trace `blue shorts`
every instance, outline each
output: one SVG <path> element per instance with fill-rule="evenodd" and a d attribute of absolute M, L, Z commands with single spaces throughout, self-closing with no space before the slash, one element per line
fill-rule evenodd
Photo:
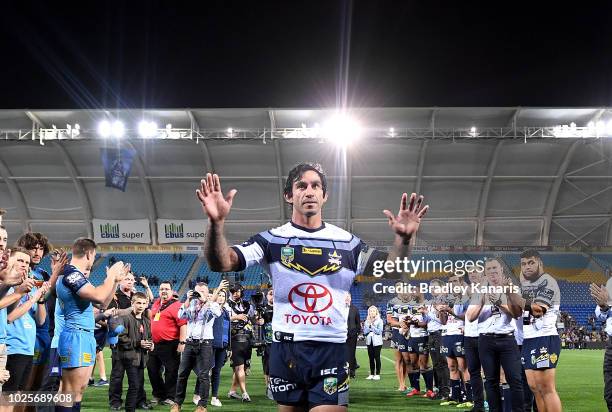
<path fill-rule="evenodd" d="M 44 365 L 48 363 L 49 359 L 51 340 L 49 333 L 37 333 L 35 343 L 33 361 L 33 365 Z"/>
<path fill-rule="evenodd" d="M 85 367 L 94 365 L 96 356 L 96 343 L 93 332 L 78 330 L 65 329 L 61 333 L 59 341 L 58 350 L 60 358 L 60 364 L 62 369 L 68 368 Z"/>
<path fill-rule="evenodd" d="M 310 341 L 303 341 L 299 342 L 273 342 L 270 347 L 269 371 L 270 375 L 269 388 L 274 398 L 280 405 L 297 406 L 306 406 L 310 409 L 318 405 L 348 405 L 349 383 L 346 347 L 344 343 L 334 343 Z"/>
<path fill-rule="evenodd" d="M 397 349 L 400 353 L 404 353 L 409 352 L 408 345 L 409 347 L 409 339 L 407 338 L 398 331 Z"/>
<path fill-rule="evenodd" d="M 407 348 L 407 352 L 414 353 L 421 355 L 429 355 L 429 351 L 428 336 L 423 337 L 411 337 L 408 341 Z"/>
<path fill-rule="evenodd" d="M 561 348 L 561 343 L 558 335 L 551 335 L 553 336 L 548 336 L 524 339 L 522 349 L 522 362 L 525 369 L 538 370 L 543 369 L 556 368 L 560 354 Z"/>
<path fill-rule="evenodd" d="M 399 334 L 399 330 L 394 328 L 393 327 L 390 343 L 390 347 L 396 349 L 397 349 L 397 345 L 399 338 L 398 339 Z"/>
<path fill-rule="evenodd" d="M 442 337 L 442 343 L 440 349 L 440 353 L 445 356 L 452 358 L 461 357 L 465 357 L 465 353 L 463 341 L 465 337 L 462 335 L 446 335 Z"/>
<path fill-rule="evenodd" d="M 50 352 L 49 359 L 50 367 L 49 376 L 54 377 L 61 377 L 61 370 L 60 359 L 59 354 L 57 348 L 50 348 Z"/>

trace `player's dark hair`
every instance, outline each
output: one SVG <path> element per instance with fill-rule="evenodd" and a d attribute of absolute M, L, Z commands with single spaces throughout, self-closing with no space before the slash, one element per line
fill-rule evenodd
<path fill-rule="evenodd" d="M 537 258 L 541 260 L 541 256 L 539 252 L 537 250 L 533 249 L 526 249 L 528 250 L 523 251 L 520 256 L 521 259 L 533 257 Z"/>
<path fill-rule="evenodd" d="M 76 258 L 80 258 L 85 257 L 87 253 L 96 250 L 97 246 L 94 240 L 87 238 L 82 237 L 75 240 L 72 246 L 72 256 Z"/>
<path fill-rule="evenodd" d="M 44 234 L 37 232 L 28 232 L 23 235 L 17 240 L 16 245 L 25 248 L 29 250 L 35 249 L 39 244 L 43 249 L 43 256 L 47 255 L 50 250 L 50 246 L 47 238 Z"/>
<path fill-rule="evenodd" d="M 302 178 L 303 174 L 308 171 L 312 171 L 316 172 L 321 180 L 323 195 L 325 196 L 327 189 L 327 182 L 325 173 L 322 168 L 320 164 L 314 163 L 300 163 L 291 169 L 286 180 L 283 193 L 287 196 L 292 196 L 293 183 L 297 182 L 298 180 Z"/>
<path fill-rule="evenodd" d="M 148 296 L 142 292 L 135 292 L 132 296 L 131 301 L 132 303 L 136 301 L 138 299 L 144 299 L 148 301 Z"/>
<path fill-rule="evenodd" d="M 6 230 L 6 227 L 0 224 L 0 229 Z"/>

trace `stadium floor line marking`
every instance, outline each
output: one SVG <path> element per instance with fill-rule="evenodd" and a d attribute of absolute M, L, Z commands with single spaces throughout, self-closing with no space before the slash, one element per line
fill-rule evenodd
<path fill-rule="evenodd" d="M 383 355 L 381 355 L 381 359 L 382 358 L 394 364 L 395 364 L 395 361 Z"/>

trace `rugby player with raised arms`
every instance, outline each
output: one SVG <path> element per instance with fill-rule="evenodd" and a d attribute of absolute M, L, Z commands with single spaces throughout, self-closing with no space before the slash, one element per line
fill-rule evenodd
<path fill-rule="evenodd" d="M 224 196 L 218 175 L 207 174 L 196 194 L 209 221 L 205 242 L 205 253 L 211 270 L 220 272 L 239 271 L 256 264 L 265 265 L 272 278 L 275 307 L 272 324 L 273 340 L 270 350 L 270 389 L 282 412 L 309 410 L 319 412 L 346 411 L 348 404 L 348 374 L 345 368 L 346 354 L 344 345 L 347 335 L 347 316 L 344 299 L 356 275 L 362 272 L 373 254 L 359 238 L 322 220 L 322 208 L 328 198 L 326 177 L 319 165 L 303 163 L 290 170 L 284 189 L 284 200 L 292 206 L 291 221 L 279 227 L 257 234 L 241 245 L 229 246 L 224 235 L 224 223 L 229 214 L 236 191 L 232 189 Z M 429 206 L 423 206 L 423 197 L 403 193 L 398 214 L 384 210 L 395 238 L 388 260 L 408 256 L 410 242 Z"/>

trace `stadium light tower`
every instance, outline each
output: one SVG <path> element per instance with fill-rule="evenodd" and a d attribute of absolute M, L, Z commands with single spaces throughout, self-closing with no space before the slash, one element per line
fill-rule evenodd
<path fill-rule="evenodd" d="M 362 133 L 362 129 L 359 123 L 345 113 L 337 113 L 329 119 L 323 124 L 322 131 L 322 136 L 337 145 L 343 147 L 349 146 L 352 143 L 360 138 Z"/>

